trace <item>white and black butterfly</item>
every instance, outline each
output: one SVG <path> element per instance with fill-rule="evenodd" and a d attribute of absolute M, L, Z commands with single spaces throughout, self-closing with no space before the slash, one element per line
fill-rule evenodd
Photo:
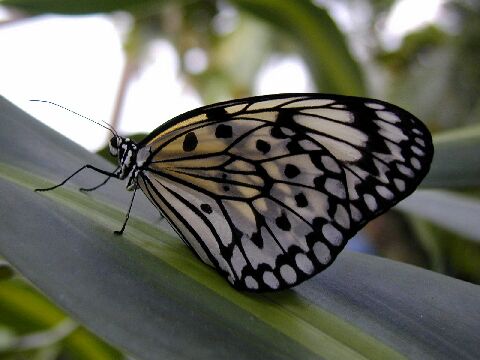
<path fill-rule="evenodd" d="M 237 289 L 256 291 L 278 290 L 294 286 L 328 267 L 350 239 L 370 220 L 381 214 L 414 191 L 429 170 L 433 152 L 431 136 L 424 124 L 408 112 L 396 106 L 377 100 L 348 96 L 313 94 L 278 94 L 228 101 L 199 108 L 176 117 L 157 128 L 138 144 L 115 133 L 110 142 L 110 153 L 118 158 L 119 167 L 112 173 L 87 164 L 60 184 L 47 190 L 60 186 L 81 170 L 89 168 L 118 179 L 128 179 L 128 190 L 140 188 L 168 221 L 189 248 L 204 262 L 214 267 Z M 128 216 L 119 234 L 123 233 Z"/>

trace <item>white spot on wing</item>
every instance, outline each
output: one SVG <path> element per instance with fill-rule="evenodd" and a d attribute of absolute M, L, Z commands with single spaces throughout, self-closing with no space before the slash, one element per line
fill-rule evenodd
<path fill-rule="evenodd" d="M 294 131 L 290 129 L 285 127 L 281 127 L 280 129 L 284 135 L 291 136 L 295 134 L 295 132 Z"/>
<path fill-rule="evenodd" d="M 378 205 L 376 199 L 370 194 L 365 194 L 363 197 L 366 204 L 370 211 L 374 211 L 377 209 Z"/>
<path fill-rule="evenodd" d="M 231 263 L 235 272 L 236 273 L 238 278 L 241 278 L 241 275 L 243 268 L 247 265 L 246 261 L 238 247 L 238 246 L 235 245 L 233 249 L 232 254 Z"/>
<path fill-rule="evenodd" d="M 376 190 L 378 194 L 384 198 L 389 200 L 393 198 L 394 196 L 394 195 L 387 187 L 383 186 L 376 186 Z"/>
<path fill-rule="evenodd" d="M 416 142 L 423 147 L 425 147 L 425 143 L 424 140 L 418 137 L 415 138 L 415 142 Z"/>
<path fill-rule="evenodd" d="M 328 178 L 325 182 L 325 188 L 329 193 L 334 195 L 344 200 L 346 196 L 345 189 L 344 185 L 338 180 L 336 179 Z"/>
<path fill-rule="evenodd" d="M 350 219 L 349 215 L 347 211 L 342 205 L 338 204 L 336 210 L 334 217 L 335 222 L 342 226 L 342 227 L 346 229 L 350 227 Z"/>
<path fill-rule="evenodd" d="M 327 149 L 337 160 L 345 162 L 354 162 L 360 160 L 362 156 L 361 152 L 351 145 L 347 143 L 340 141 L 321 135 L 311 133 L 309 135 Z M 350 139 L 347 140 L 351 143 Z"/>
<path fill-rule="evenodd" d="M 263 280 L 267 286 L 268 286 L 273 289 L 277 289 L 279 286 L 279 282 L 275 275 L 270 271 L 265 271 L 263 274 Z"/>
<path fill-rule="evenodd" d="M 358 222 L 359 221 L 362 219 L 362 215 L 361 213 L 354 205 L 350 204 L 350 210 L 353 221 L 354 220 Z"/>
<path fill-rule="evenodd" d="M 401 121 L 401 119 L 396 114 L 389 111 L 376 111 L 377 116 L 381 119 L 391 123 L 396 123 Z"/>
<path fill-rule="evenodd" d="M 381 104 L 373 102 L 368 102 L 364 104 L 366 105 L 365 106 L 369 107 L 369 108 L 377 110 L 381 110 L 385 108 L 385 106 Z"/>
<path fill-rule="evenodd" d="M 425 152 L 419 148 L 415 146 L 412 146 L 411 149 L 416 155 L 420 156 L 424 156 L 425 154 Z"/>
<path fill-rule="evenodd" d="M 341 232 L 336 229 L 332 224 L 325 224 L 322 228 L 322 233 L 327 241 L 329 241 L 332 245 L 337 246 L 341 244 L 343 236 L 342 236 Z"/>
<path fill-rule="evenodd" d="M 295 271 L 290 265 L 285 264 L 281 266 L 280 270 L 280 274 L 285 281 L 290 284 L 293 284 L 297 279 L 297 275 Z"/>
<path fill-rule="evenodd" d="M 319 241 L 314 244 L 313 249 L 314 254 L 320 263 L 324 264 L 328 263 L 331 259 L 331 255 L 330 251 L 326 245 Z"/>
<path fill-rule="evenodd" d="M 321 149 L 319 145 L 312 142 L 313 141 L 307 140 L 301 140 L 300 139 L 299 144 L 304 150 L 308 151 L 312 151 Z"/>
<path fill-rule="evenodd" d="M 411 161 L 410 161 L 414 169 L 419 170 L 421 168 L 421 164 L 420 161 L 416 158 L 412 158 Z"/>
<path fill-rule="evenodd" d="M 395 178 L 394 181 L 394 183 L 398 190 L 403 192 L 405 189 L 405 181 L 401 179 Z"/>
<path fill-rule="evenodd" d="M 324 165 L 326 169 L 335 173 L 340 173 L 341 171 L 341 170 L 337 163 L 332 157 L 328 156 L 322 156 L 321 161 L 323 165 Z"/>
<path fill-rule="evenodd" d="M 297 268 L 298 268 L 302 271 L 307 274 L 311 274 L 313 272 L 314 268 L 313 264 L 309 258 L 304 254 L 302 253 L 298 253 L 295 257 L 295 261 Z"/>
<path fill-rule="evenodd" d="M 385 138 L 397 143 L 408 139 L 408 138 L 400 128 L 389 123 L 379 120 L 373 120 L 373 122 L 377 124 L 380 128 L 379 134 Z"/>
<path fill-rule="evenodd" d="M 361 183 L 361 180 L 356 176 L 349 171 L 345 171 L 348 189 L 348 192 L 350 200 L 355 200 L 359 198 L 358 191 L 357 193 L 356 186 Z"/>
<path fill-rule="evenodd" d="M 250 289 L 258 289 L 258 283 L 253 277 L 249 276 L 248 275 L 245 279 L 245 285 Z"/>
<path fill-rule="evenodd" d="M 397 164 L 397 167 L 400 172 L 405 175 L 409 177 L 413 177 L 414 175 L 413 170 L 408 167 L 402 164 Z"/>

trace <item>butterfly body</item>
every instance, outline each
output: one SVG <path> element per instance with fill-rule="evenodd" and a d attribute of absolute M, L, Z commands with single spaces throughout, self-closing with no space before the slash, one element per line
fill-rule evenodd
<path fill-rule="evenodd" d="M 135 191 L 139 188 L 158 209 L 194 253 L 204 262 L 214 267 L 237 289 L 253 291 L 270 291 L 293 287 L 330 266 L 350 238 L 370 220 L 383 213 L 414 191 L 428 171 L 433 154 L 431 135 L 423 124 L 411 114 L 396 106 L 377 100 L 356 97 L 316 94 L 278 94 L 228 101 L 192 110 L 161 125 L 138 144 L 129 139 L 115 135 L 110 142 L 110 153 L 118 158 L 118 168 L 112 174 L 89 166 L 112 177 L 128 179 L 127 189 Z"/>

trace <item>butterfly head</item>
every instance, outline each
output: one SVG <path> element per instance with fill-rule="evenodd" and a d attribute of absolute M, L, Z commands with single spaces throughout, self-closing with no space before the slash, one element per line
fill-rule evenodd
<path fill-rule="evenodd" d="M 125 141 L 126 139 L 117 135 L 116 135 L 112 137 L 109 142 L 109 151 L 112 156 L 117 157 L 117 156 L 122 145 Z"/>

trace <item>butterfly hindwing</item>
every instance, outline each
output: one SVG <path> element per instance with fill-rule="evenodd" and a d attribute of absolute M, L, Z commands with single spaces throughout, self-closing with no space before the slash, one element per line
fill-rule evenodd
<path fill-rule="evenodd" d="M 368 221 L 382 213 L 412 192 L 428 171 L 432 155 L 431 137 L 422 123 L 409 113 L 395 106 L 371 99 L 313 94 L 283 94 L 235 100 L 201 108 L 175 118 L 155 131 L 140 144 L 144 150 L 146 163 L 137 181 L 147 197 L 159 208 L 189 247 L 205 262 L 216 267 L 237 288 L 257 291 L 281 289 L 300 283 L 330 265 L 349 239 Z"/>

